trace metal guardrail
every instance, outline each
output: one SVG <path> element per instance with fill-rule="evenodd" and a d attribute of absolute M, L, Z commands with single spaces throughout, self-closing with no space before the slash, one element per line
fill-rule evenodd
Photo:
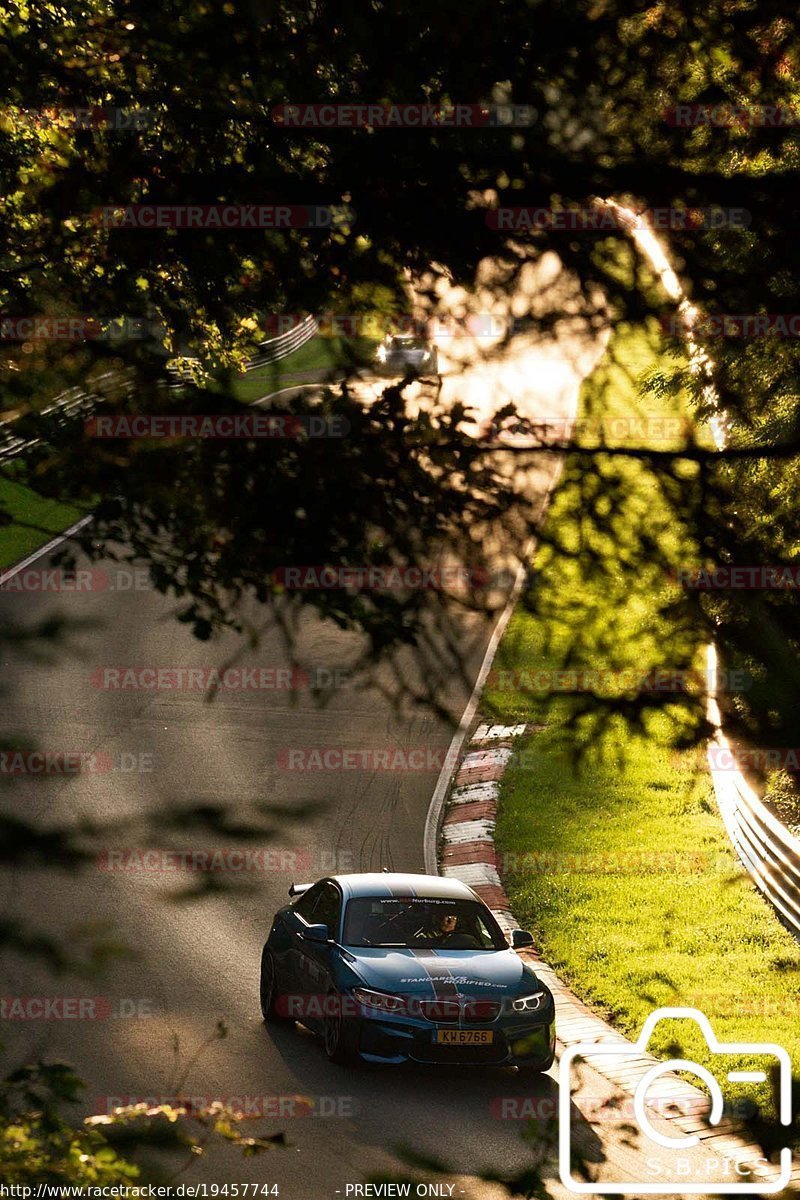
<path fill-rule="evenodd" d="M 317 332 L 317 321 L 312 315 L 308 315 L 296 325 L 284 333 L 260 343 L 259 354 L 249 360 L 245 367 L 245 373 L 286 357 L 308 341 Z M 183 380 L 191 376 L 191 369 L 188 365 L 193 359 L 187 357 L 182 360 L 185 365 L 172 368 L 172 374 L 176 377 L 168 386 L 173 389 L 180 387 Z"/>
<path fill-rule="evenodd" d="M 707 677 L 709 682 L 707 702 L 707 716 L 716 731 L 708 747 L 708 761 L 718 806 L 730 840 L 740 859 L 753 880 L 784 922 L 795 935 L 800 935 L 800 840 L 769 809 L 748 782 L 736 764 L 736 753 L 723 730 L 719 701 L 717 652 L 713 646 L 707 648 Z"/>
<path fill-rule="evenodd" d="M 729 752 L 733 763 L 735 755 L 723 734 L 719 732 L 709 748 L 709 763 L 718 804 L 730 839 L 739 857 L 755 883 L 795 934 L 800 934 L 800 841 L 767 807 L 738 771 L 724 768 L 724 757 Z"/>
<path fill-rule="evenodd" d="M 44 416 L 56 414 L 69 420 L 77 416 L 89 416 L 94 412 L 98 402 L 120 394 L 129 394 L 133 385 L 127 372 L 107 372 L 94 380 L 92 392 L 74 386 L 58 394 L 50 405 L 37 415 Z M 315 334 L 317 327 L 315 318 L 310 315 L 286 332 L 260 344 L 261 353 L 249 361 L 245 369 L 249 371 L 285 357 L 304 344 Z M 14 421 L 0 422 L 0 462 L 14 458 L 39 444 L 40 438 L 21 438 L 13 431 Z M 166 386 L 173 390 L 182 386 L 182 376 L 186 374 L 178 369 L 172 372 L 177 377 Z M 107 382 L 113 380 L 117 383 L 113 386 Z"/>
<path fill-rule="evenodd" d="M 800 936 L 800 841 L 764 804 L 738 769 L 722 769 L 714 763 L 716 756 L 728 752 L 731 756 L 729 767 L 735 763 L 735 756 L 724 734 L 718 700 L 716 647 L 712 644 L 707 647 L 708 680 L 707 715 L 716 732 L 710 744 L 708 759 L 718 805 L 731 843 L 754 882 L 794 934 Z M 688 301 L 666 254 L 646 225 L 637 229 L 631 212 L 612 200 L 609 205 L 624 218 L 623 222 L 639 248 L 656 271 L 666 292 L 677 305 L 685 320 L 684 335 L 692 364 L 705 377 L 704 394 L 714 410 L 709 422 L 717 450 L 725 449 L 728 439 L 728 415 L 720 407 L 714 380 L 714 363 L 700 348 L 693 333 L 697 314 Z"/>
<path fill-rule="evenodd" d="M 248 362 L 246 368 L 247 372 L 285 357 L 304 344 L 316 333 L 317 325 L 315 318 L 310 315 L 287 332 L 261 343 L 259 348 L 262 352 Z"/>
<path fill-rule="evenodd" d="M 94 379 L 92 392 L 79 387 L 72 387 L 57 395 L 51 404 L 39 412 L 37 416 L 57 416 L 59 420 L 70 421 L 78 417 L 90 416 L 95 410 L 98 402 L 130 393 L 134 386 L 129 372 L 109 371 Z M 0 422 L 0 462 L 11 459 L 40 444 L 41 438 L 21 438 L 14 431 L 15 421 Z"/>

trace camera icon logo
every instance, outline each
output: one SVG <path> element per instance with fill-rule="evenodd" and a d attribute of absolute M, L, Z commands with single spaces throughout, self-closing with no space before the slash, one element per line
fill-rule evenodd
<path fill-rule="evenodd" d="M 755 1055 L 766 1059 L 763 1070 L 726 1070 L 724 1076 L 730 1083 L 761 1083 L 768 1078 L 768 1069 L 777 1060 L 779 1069 L 778 1114 L 781 1126 L 791 1125 L 791 1061 L 787 1050 L 774 1043 L 722 1043 L 718 1041 L 707 1017 L 697 1008 L 665 1007 L 656 1010 L 648 1017 L 635 1044 L 584 1042 L 569 1046 L 560 1060 L 559 1087 L 559 1171 L 562 1184 L 573 1193 L 595 1195 L 726 1194 L 774 1194 L 787 1188 L 792 1172 L 792 1153 L 790 1147 L 781 1148 L 779 1175 L 765 1178 L 763 1174 L 753 1182 L 723 1182 L 720 1178 L 694 1179 L 685 1177 L 697 1171 L 693 1165 L 660 1182 L 640 1181 L 589 1182 L 573 1175 L 571 1152 L 571 1079 L 574 1060 L 582 1057 L 590 1067 L 595 1059 L 613 1055 L 617 1063 L 628 1059 L 632 1062 L 645 1054 L 655 1026 L 664 1019 L 691 1019 L 700 1027 L 710 1051 L 721 1056 Z M 633 1111 L 638 1127 L 651 1147 L 658 1146 L 680 1153 L 699 1146 L 700 1139 L 697 1133 L 671 1137 L 655 1129 L 648 1111 L 647 1092 L 659 1077 L 679 1071 L 692 1073 L 706 1084 L 710 1098 L 709 1125 L 718 1125 L 723 1118 L 724 1100 L 718 1080 L 706 1067 L 686 1059 L 673 1059 L 657 1063 L 640 1078 L 633 1099 Z M 737 1164 L 735 1174 L 744 1175 Z M 719 1062 L 725 1070 L 724 1056 Z"/>

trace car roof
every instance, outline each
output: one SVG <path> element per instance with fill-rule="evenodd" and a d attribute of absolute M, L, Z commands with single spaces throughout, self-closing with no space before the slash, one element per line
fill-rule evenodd
<path fill-rule="evenodd" d="M 409 897 L 476 900 L 475 894 L 469 886 L 454 878 L 447 878 L 419 873 L 399 873 L 375 872 L 336 875 L 331 877 L 339 884 L 346 898 L 363 897 Z"/>

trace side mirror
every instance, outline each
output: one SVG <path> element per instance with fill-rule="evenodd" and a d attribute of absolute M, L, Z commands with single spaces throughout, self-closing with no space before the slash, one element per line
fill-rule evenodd
<path fill-rule="evenodd" d="M 325 924 L 312 924 L 305 929 L 302 936 L 304 940 L 318 944 L 327 944 L 330 940 L 329 927 Z"/>
<path fill-rule="evenodd" d="M 511 934 L 511 946 L 515 949 L 519 949 L 533 945 L 534 941 L 533 935 L 528 931 L 520 929 L 514 929 Z"/>

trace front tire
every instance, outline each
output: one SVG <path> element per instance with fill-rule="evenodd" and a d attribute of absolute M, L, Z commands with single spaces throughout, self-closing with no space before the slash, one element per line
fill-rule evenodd
<path fill-rule="evenodd" d="M 325 1051 L 329 1061 L 342 1065 L 352 1063 L 354 1058 L 353 1053 L 347 1041 L 345 1022 L 343 1011 L 343 998 L 339 992 L 332 990 L 327 995 L 323 1035 Z"/>
<path fill-rule="evenodd" d="M 547 1072 L 552 1066 L 555 1060 L 555 1050 L 550 1055 L 548 1059 L 540 1063 L 535 1063 L 521 1062 L 516 1065 L 521 1076 L 529 1076 L 543 1074 Z"/>
<path fill-rule="evenodd" d="M 279 999 L 277 970 L 274 956 L 266 945 L 262 952 L 260 978 L 260 1002 L 263 1020 L 270 1024 L 288 1023 L 288 1018 L 280 1013 L 276 1005 Z"/>

